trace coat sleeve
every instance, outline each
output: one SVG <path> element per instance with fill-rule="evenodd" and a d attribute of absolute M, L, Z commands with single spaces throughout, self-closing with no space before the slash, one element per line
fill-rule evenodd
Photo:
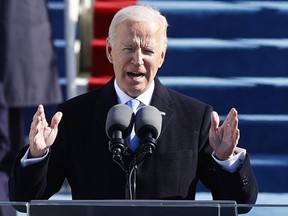
<path fill-rule="evenodd" d="M 15 201 L 28 202 L 33 199 L 44 199 L 43 195 L 45 190 L 46 184 L 46 178 L 48 167 L 48 163 L 50 154 L 42 161 L 38 163 L 24 167 L 22 167 L 21 163 L 21 159 L 24 155 L 28 148 L 26 145 L 18 155 L 14 163 L 11 174 L 9 180 L 9 195 L 11 201 Z"/>
<path fill-rule="evenodd" d="M 211 192 L 214 200 L 231 200 L 235 201 L 239 204 L 255 204 L 258 194 L 258 187 L 257 183 L 252 167 L 250 163 L 249 154 L 247 153 L 244 161 L 233 174 L 225 170 L 213 159 L 211 154 L 213 150 L 209 143 L 209 139 L 208 137 L 210 126 L 210 116 L 211 110 L 209 110 L 203 118 L 203 123 L 201 135 L 199 158 L 199 177 L 201 181 Z M 248 212 L 251 208 L 241 208 L 237 210 L 240 213 L 244 213 Z"/>
<path fill-rule="evenodd" d="M 214 200 L 235 200 L 239 204 L 255 204 L 257 199 L 258 193 L 258 187 L 257 183 L 252 167 L 250 163 L 249 155 L 247 153 L 244 161 L 233 174 L 225 170 L 216 162 L 214 160 L 211 155 L 207 155 L 203 158 L 202 158 L 200 175 L 200 179 L 203 183 L 211 192 Z M 252 208 L 239 208 L 237 213 L 246 213 Z"/>

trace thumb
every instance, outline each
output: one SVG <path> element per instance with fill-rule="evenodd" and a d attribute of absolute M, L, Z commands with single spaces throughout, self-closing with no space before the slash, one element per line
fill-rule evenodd
<path fill-rule="evenodd" d="M 214 111 L 212 111 L 211 114 L 211 130 L 212 128 L 215 132 L 216 129 L 218 129 L 220 121 L 218 113 Z"/>
<path fill-rule="evenodd" d="M 60 123 L 61 120 L 63 115 L 62 112 L 57 112 L 53 117 L 51 121 L 51 127 L 52 129 L 57 128 L 59 123 Z"/>

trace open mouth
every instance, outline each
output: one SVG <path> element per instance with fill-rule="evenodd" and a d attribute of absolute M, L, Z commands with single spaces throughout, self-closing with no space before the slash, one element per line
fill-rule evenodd
<path fill-rule="evenodd" d="M 127 74 L 129 77 L 138 78 L 145 76 L 144 75 L 144 73 L 136 72 L 127 72 Z"/>

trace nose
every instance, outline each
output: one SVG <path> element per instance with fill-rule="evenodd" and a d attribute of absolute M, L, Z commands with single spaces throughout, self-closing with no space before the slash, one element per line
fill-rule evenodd
<path fill-rule="evenodd" d="M 144 63 L 143 56 L 144 58 L 143 52 L 142 54 L 141 50 L 138 50 L 133 53 L 132 63 L 137 66 L 143 65 Z"/>

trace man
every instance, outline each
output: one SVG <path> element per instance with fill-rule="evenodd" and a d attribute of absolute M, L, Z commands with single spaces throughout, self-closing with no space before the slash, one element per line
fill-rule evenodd
<path fill-rule="evenodd" d="M 9 134 L 8 125 L 9 127 L 8 120 L 8 109 L 4 95 L 2 83 L 0 81 L 0 202 L 6 202 L 9 200 L 8 193 L 8 174 L 9 170 L 7 168 L 7 164 L 4 162 L 10 150 Z M 0 216 L 4 215 L 7 216 L 12 216 L 16 215 L 16 213 L 14 209 L 9 206 L 0 206 Z"/>
<path fill-rule="evenodd" d="M 113 162 L 111 154 L 108 149 L 109 139 L 105 131 L 105 125 L 108 111 L 116 104 L 124 104 L 134 97 L 141 102 L 140 106 L 152 105 L 162 112 L 162 131 L 157 141 L 157 147 L 151 157 L 139 164 L 137 172 L 137 184 L 136 199 L 195 199 L 196 184 L 200 180 L 212 193 L 214 200 L 235 200 L 239 203 L 255 203 L 258 192 L 257 184 L 246 151 L 237 147 L 240 135 L 238 124 L 237 112 L 233 107 L 220 127 L 219 116 L 210 106 L 193 98 L 183 95 L 163 86 L 157 78 L 157 72 L 164 61 L 167 45 L 166 29 L 168 25 L 166 19 L 157 11 L 147 6 L 134 5 L 122 9 L 114 16 L 109 29 L 109 36 L 107 40 L 107 57 L 114 67 L 115 75 L 107 84 L 100 88 L 76 97 L 60 105 L 49 126 L 45 117 L 44 107 L 40 105 L 33 118 L 29 137 L 30 145 L 23 149 L 16 161 L 10 180 L 10 199 L 18 201 L 28 201 L 32 199 L 47 199 L 60 190 L 65 177 L 71 185 L 72 199 L 127 199 L 126 175 L 117 164 Z M 137 148 L 134 152 L 130 150 L 123 156 L 125 161 L 129 161 L 137 152 Z"/>

